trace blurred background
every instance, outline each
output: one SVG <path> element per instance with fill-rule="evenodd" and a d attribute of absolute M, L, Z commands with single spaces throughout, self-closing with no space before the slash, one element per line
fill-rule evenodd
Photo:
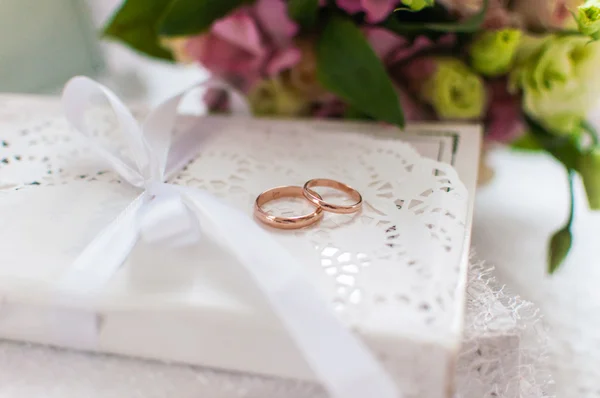
<path fill-rule="evenodd" d="M 0 0 L 0 92 L 56 94 L 70 77 L 80 74 L 98 79 L 115 91 L 120 96 L 132 102 L 142 102 L 152 105 L 204 78 L 207 74 L 195 65 L 185 66 L 150 60 L 118 44 L 101 39 L 101 28 L 120 4 L 119 0 Z"/>

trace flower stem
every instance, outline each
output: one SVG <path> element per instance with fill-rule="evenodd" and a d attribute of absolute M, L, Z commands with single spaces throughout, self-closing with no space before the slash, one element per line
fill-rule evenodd
<path fill-rule="evenodd" d="M 548 272 L 551 274 L 555 273 L 556 271 L 566 259 L 571 249 L 573 237 L 571 229 L 574 219 L 574 205 L 575 201 L 574 194 L 574 182 L 575 170 L 571 168 L 568 168 L 569 185 L 570 193 L 570 214 L 566 225 L 562 228 L 554 233 L 550 241 L 548 253 Z"/>
<path fill-rule="evenodd" d="M 569 168 L 568 173 L 569 186 L 570 200 L 570 213 L 568 221 L 566 225 L 566 228 L 570 230 L 574 220 L 575 206 L 575 197 L 574 188 L 575 170 Z"/>

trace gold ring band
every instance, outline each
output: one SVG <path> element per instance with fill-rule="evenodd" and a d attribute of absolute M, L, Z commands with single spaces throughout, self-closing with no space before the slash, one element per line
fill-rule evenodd
<path fill-rule="evenodd" d="M 330 212 L 342 214 L 347 214 L 357 212 L 361 209 L 363 201 L 362 197 L 358 191 L 351 187 L 343 183 L 330 179 L 318 178 L 320 179 L 313 179 L 306 182 L 303 188 L 304 196 L 315 205 L 320 207 L 324 210 Z M 356 202 L 350 205 L 337 205 L 324 201 L 320 195 L 312 189 L 316 187 L 329 187 L 343 192 Z"/>
<path fill-rule="evenodd" d="M 303 188 L 298 186 L 283 186 L 270 189 L 260 194 L 257 198 L 255 202 L 254 214 L 257 219 L 263 223 L 269 226 L 280 229 L 299 229 L 313 224 L 320 220 L 323 216 L 323 209 L 317 205 L 313 212 L 305 215 L 294 217 L 286 217 L 274 216 L 269 214 L 263 210 L 262 206 L 271 201 L 287 197 L 296 197 L 305 198 Z M 319 194 L 314 193 L 320 198 Z"/>

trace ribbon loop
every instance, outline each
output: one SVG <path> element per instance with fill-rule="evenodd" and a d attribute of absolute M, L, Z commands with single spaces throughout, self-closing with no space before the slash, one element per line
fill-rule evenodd
<path fill-rule="evenodd" d="M 164 181 L 166 173 L 170 172 L 166 168 L 173 131 L 178 115 L 179 117 L 178 109 L 181 103 L 187 98 L 193 95 L 198 94 L 200 89 L 221 89 L 230 95 L 230 103 L 232 111 L 239 115 L 250 116 L 250 110 L 243 96 L 229 85 L 223 81 L 211 78 L 194 86 L 178 95 L 168 100 L 162 104 L 153 112 L 144 121 L 142 130 L 149 146 L 151 155 L 153 158 L 156 169 L 154 171 L 155 180 Z"/>
<path fill-rule="evenodd" d="M 144 138 L 142 130 L 136 120 L 128 109 L 109 89 L 86 77 L 79 76 L 70 80 L 65 87 L 62 99 L 67 119 L 79 132 L 91 142 L 96 152 L 107 161 L 118 174 L 131 184 L 138 187 L 142 187 L 145 181 L 153 177 L 150 172 L 151 154 L 150 149 Z M 129 152 L 135 164 L 132 164 L 117 153 L 105 147 L 94 135 L 85 122 L 85 116 L 87 109 L 92 103 L 94 98 L 99 96 L 105 98 L 115 114 Z"/>

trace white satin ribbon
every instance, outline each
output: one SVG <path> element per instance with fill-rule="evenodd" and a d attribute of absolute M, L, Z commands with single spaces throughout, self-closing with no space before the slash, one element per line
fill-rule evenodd
<path fill-rule="evenodd" d="M 211 230 L 238 260 L 243 269 L 261 290 L 309 364 L 332 398 L 399 398 L 400 394 L 391 379 L 361 340 L 355 337 L 338 319 L 305 276 L 301 264 L 248 216 L 205 191 L 164 183 L 165 176 L 178 170 L 166 170 L 172 132 L 180 102 L 190 89 L 168 100 L 151 113 L 141 128 L 120 100 L 107 88 L 86 77 L 76 77 L 67 83 L 63 95 L 63 103 L 67 118 L 74 127 L 91 141 L 95 149 L 125 181 L 142 190 L 141 194 L 87 246 L 66 273 L 60 283 L 61 291 L 66 293 L 93 294 L 102 289 L 126 259 L 139 237 L 151 242 L 175 246 L 195 243 L 201 238 L 198 217 L 199 213 L 214 226 Z M 107 98 L 116 115 L 127 143 L 132 162 L 105 148 L 96 141 L 84 123 L 84 112 L 93 96 L 99 94 Z M 223 88 L 229 91 L 233 106 L 248 113 L 243 97 L 220 81 L 208 80 L 203 86 Z M 180 161 L 169 162 L 180 166 L 193 157 L 199 148 L 189 145 L 185 153 L 179 153 Z"/>

